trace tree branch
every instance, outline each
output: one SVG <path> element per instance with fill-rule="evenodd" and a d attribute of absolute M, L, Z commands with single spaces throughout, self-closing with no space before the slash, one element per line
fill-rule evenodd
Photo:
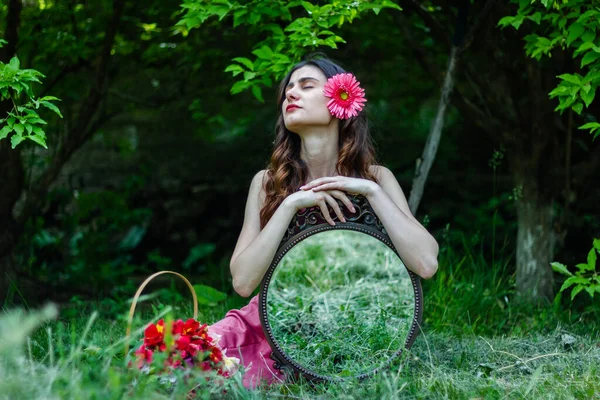
<path fill-rule="evenodd" d="M 482 11 L 477 15 L 475 23 L 471 27 L 465 36 L 462 44 L 461 44 L 459 53 L 463 52 L 470 47 L 474 39 L 479 32 L 482 27 L 484 22 L 487 18 L 495 5 L 496 0 L 488 0 L 485 5 Z"/>
<path fill-rule="evenodd" d="M 69 74 L 77 71 L 82 68 L 89 66 L 91 64 L 86 60 L 80 59 L 76 64 L 70 65 L 62 69 L 52 80 L 44 85 L 41 92 L 40 97 L 46 96 L 57 84 Z"/>
<path fill-rule="evenodd" d="M 446 30 L 431 14 L 431 13 L 415 0 L 404 0 L 400 2 L 400 6 L 407 11 L 412 11 L 418 15 L 429 29 L 432 37 L 438 42 L 443 44 L 446 50 L 450 52 L 452 44 L 451 45 L 450 34 Z"/>

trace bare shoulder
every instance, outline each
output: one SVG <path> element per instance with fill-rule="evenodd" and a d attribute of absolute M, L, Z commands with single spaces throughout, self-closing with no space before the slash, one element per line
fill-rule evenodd
<path fill-rule="evenodd" d="M 380 183 L 384 180 L 388 180 L 391 178 L 395 178 L 394 174 L 386 167 L 381 165 L 370 165 L 369 170 L 377 179 Z"/>
<path fill-rule="evenodd" d="M 252 180 L 250 188 L 250 196 L 258 196 L 260 203 L 263 201 L 266 195 L 265 190 L 265 186 L 267 179 L 267 175 L 268 171 L 265 169 L 261 170 L 255 174 Z"/>
<path fill-rule="evenodd" d="M 260 187 L 264 187 L 266 181 L 267 175 L 268 170 L 264 169 L 259 171 L 254 175 L 252 182 L 252 185 L 256 185 Z"/>
<path fill-rule="evenodd" d="M 372 166 L 370 171 L 377 177 L 379 184 L 383 190 L 398 207 L 409 216 L 414 219 L 410 211 L 406 197 L 395 176 L 389 169 L 383 166 Z"/>

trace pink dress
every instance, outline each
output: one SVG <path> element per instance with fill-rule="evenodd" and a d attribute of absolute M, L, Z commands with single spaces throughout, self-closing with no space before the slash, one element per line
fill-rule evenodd
<path fill-rule="evenodd" d="M 243 385 L 247 388 L 255 388 L 265 381 L 269 384 L 284 381 L 283 374 L 273 368 L 274 361 L 270 357 L 272 350 L 265 336 L 260 322 L 258 302 L 258 295 L 251 299 L 249 304 L 238 310 L 230 310 L 224 318 L 209 327 L 209 333 L 215 333 L 221 336 L 219 343 L 220 347 L 225 350 L 227 356 L 239 358 L 241 363 L 246 369 L 243 379 Z"/>

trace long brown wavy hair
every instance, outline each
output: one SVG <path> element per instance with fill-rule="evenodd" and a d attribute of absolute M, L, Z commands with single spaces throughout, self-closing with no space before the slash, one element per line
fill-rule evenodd
<path fill-rule="evenodd" d="M 286 88 L 293 72 L 302 67 L 309 65 L 319 68 L 327 78 L 346 71 L 325 56 L 300 62 L 294 67 L 281 82 L 278 93 L 278 102 L 279 116 L 276 126 L 276 135 L 273 152 L 267 169 L 265 186 L 266 198 L 260 213 L 261 229 L 265 226 L 276 210 L 286 197 L 295 192 L 304 184 L 308 172 L 306 163 L 300 158 L 301 138 L 286 128 L 283 120 L 282 105 L 285 98 Z M 368 126 L 368 120 L 363 110 L 358 116 L 345 120 L 341 120 L 339 126 L 339 142 L 338 149 L 339 153 L 335 171 L 338 175 L 368 179 L 377 182 L 376 177 L 369 170 L 370 165 L 376 165 L 375 152 Z"/>

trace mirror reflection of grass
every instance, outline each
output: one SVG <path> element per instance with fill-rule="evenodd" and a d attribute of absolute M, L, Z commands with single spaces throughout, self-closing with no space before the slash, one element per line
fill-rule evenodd
<path fill-rule="evenodd" d="M 385 362 L 404 345 L 414 313 L 414 292 L 406 269 L 396 254 L 383 243 L 368 235 L 353 231 L 335 230 L 320 233 L 303 240 L 287 253 L 278 266 L 270 282 L 267 302 L 269 321 L 275 338 L 286 354 L 300 365 L 321 375 L 334 376 L 353 376 L 370 371 Z"/>

